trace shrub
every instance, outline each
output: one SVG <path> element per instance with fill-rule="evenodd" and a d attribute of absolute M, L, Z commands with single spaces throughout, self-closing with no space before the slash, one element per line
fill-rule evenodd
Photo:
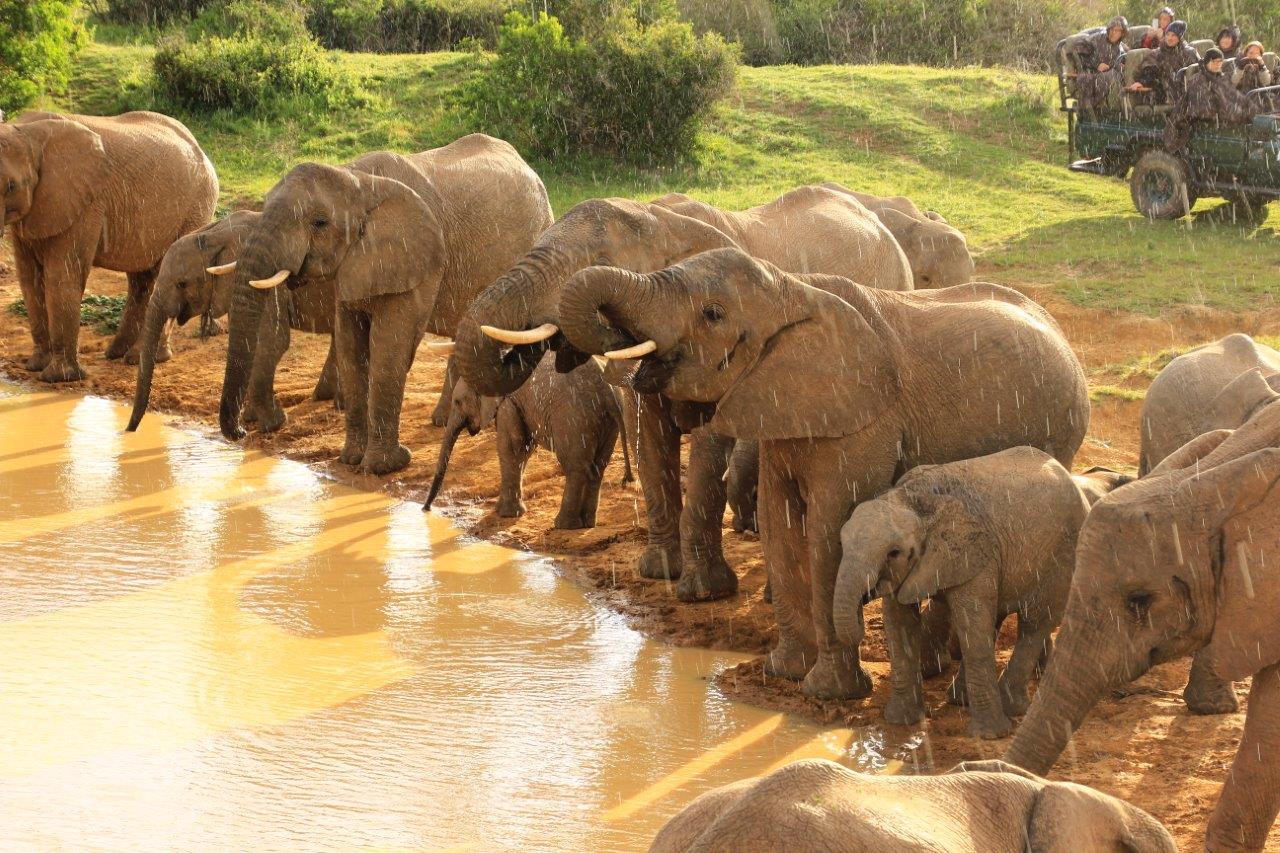
<path fill-rule="evenodd" d="M 261 36 L 284 42 L 310 39 L 306 24 L 304 8 L 294 0 L 225 0 L 225 2 L 210 3 L 196 16 L 187 29 L 188 37 L 194 40 L 213 36 L 234 37 Z"/>
<path fill-rule="evenodd" d="M 75 0 L 0 0 L 0 109 L 17 110 L 29 104 L 44 90 L 64 86 L 67 82 L 72 55 L 86 42 L 86 33 L 77 15 Z"/>
<path fill-rule="evenodd" d="M 476 121 L 488 131 L 511 141 L 520 149 L 548 156 L 593 152 L 639 161 L 666 160 L 692 151 L 697 128 L 716 102 L 732 86 L 737 52 L 717 35 L 696 36 L 689 24 L 668 19 L 643 27 L 630 15 L 619 15 L 603 32 L 591 39 L 570 38 L 556 18 L 541 14 L 535 19 L 511 12 L 501 32 L 497 54 L 468 85 L 463 98 Z"/>
<path fill-rule="evenodd" d="M 210 0 L 87 0 L 86 5 L 95 19 L 120 24 L 129 24 L 137 26 L 163 26 L 178 21 L 186 21 L 197 15 Z"/>
<path fill-rule="evenodd" d="M 308 0 L 307 25 L 325 46 L 336 49 L 381 52 L 420 52 L 449 49 L 464 41 L 475 40 L 490 46 L 495 44 L 506 13 L 528 1 L 514 0 Z"/>

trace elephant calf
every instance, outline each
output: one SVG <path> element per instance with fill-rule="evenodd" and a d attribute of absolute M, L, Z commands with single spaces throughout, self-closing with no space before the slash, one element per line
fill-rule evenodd
<path fill-rule="evenodd" d="M 568 373 L 557 373 L 554 353 L 544 357 L 528 381 L 508 397 L 481 397 L 461 377 L 454 382 L 448 423 L 435 474 L 424 508 L 429 510 L 443 483 L 455 442 L 465 428 L 472 436 L 495 421 L 501 480 L 497 513 L 504 519 L 524 515 L 522 479 L 524 468 L 535 446 L 554 452 L 567 480 L 555 525 L 556 529 L 577 529 L 594 527 L 601 482 L 620 432 L 623 436 L 624 484 L 633 480 L 618 391 L 607 384 L 599 365 L 590 360 Z"/>
<path fill-rule="evenodd" d="M 1148 813 L 1122 800 L 1078 784 L 1050 781 L 999 761 L 962 762 L 946 774 L 927 776 L 888 776 L 859 773 L 827 760 L 796 761 L 762 777 L 744 779 L 703 794 L 667 823 L 652 842 L 651 853 L 731 851 L 821 851 L 825 853 L 864 853 L 870 851 L 945 851 L 952 853 L 1023 853 L 1027 851 L 1129 851 L 1133 853 L 1173 853 L 1177 848 L 1167 829 Z"/>
<path fill-rule="evenodd" d="M 949 611 L 964 659 L 954 695 L 962 688 L 971 710 L 970 732 L 978 737 L 1001 737 L 1012 731 L 1010 717 L 1024 714 L 1028 705 L 1027 686 L 1038 662 L 1047 654 L 1067 600 L 1073 571 L 1076 538 L 1091 503 L 1068 470 L 1046 452 L 1030 447 L 1017 447 L 974 459 L 914 468 L 893 489 L 857 506 L 841 531 L 842 555 L 835 595 L 836 628 L 846 643 L 855 644 L 862 636 L 856 609 L 867 596 L 882 596 L 885 632 L 892 665 L 893 695 L 884 711 L 888 723 L 912 725 L 925 717 L 920 672 L 923 633 L 918 605 L 932 597 Z M 1005 673 L 996 678 L 995 637 L 1003 620 L 1016 612 L 1019 636 Z M 1101 491 L 1118 486 L 1124 479 L 1117 476 L 1090 482 Z"/>

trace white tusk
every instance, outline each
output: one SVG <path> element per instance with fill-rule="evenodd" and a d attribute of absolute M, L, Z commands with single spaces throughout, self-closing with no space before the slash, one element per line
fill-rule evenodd
<path fill-rule="evenodd" d="M 602 356 L 596 355 L 592 355 L 591 358 L 597 365 L 602 370 L 606 367 L 608 363 L 608 359 Z"/>
<path fill-rule="evenodd" d="M 555 335 L 559 330 L 557 326 L 547 322 L 535 328 L 523 331 L 508 330 L 486 325 L 480 326 L 481 331 L 491 338 L 511 345 L 532 344 L 546 340 Z"/>
<path fill-rule="evenodd" d="M 285 281 L 290 276 L 290 271 L 286 269 L 282 269 L 270 278 L 262 280 L 250 280 L 249 284 L 254 287 L 260 289 L 270 289 L 276 287 Z"/>
<path fill-rule="evenodd" d="M 624 349 L 606 352 L 604 354 L 604 358 L 615 361 L 641 358 L 657 350 L 657 344 L 652 340 L 648 340 L 640 344 Z"/>
<path fill-rule="evenodd" d="M 206 268 L 206 273 L 216 276 L 224 275 L 232 272 L 236 268 L 237 262 L 233 261 L 222 265 L 211 266 Z"/>
<path fill-rule="evenodd" d="M 455 350 L 457 344 L 453 341 L 443 341 L 441 342 L 428 342 L 427 347 L 429 352 L 435 355 L 451 355 Z"/>

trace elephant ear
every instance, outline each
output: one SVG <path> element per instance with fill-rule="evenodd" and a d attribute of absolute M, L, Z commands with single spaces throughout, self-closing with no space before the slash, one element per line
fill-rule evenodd
<path fill-rule="evenodd" d="M 1047 784 L 1036 794 L 1028 816 L 1026 830 L 1027 850 L 1031 853 L 1075 853 L 1082 850 L 1128 851 L 1132 853 L 1149 853 L 1153 851 L 1175 851 L 1176 847 L 1166 829 L 1147 813 L 1122 801 L 1086 787 L 1070 783 L 1054 782 Z"/>
<path fill-rule="evenodd" d="M 22 236 L 28 239 L 44 239 L 64 232 L 78 220 L 99 193 L 107 171 L 107 158 L 100 136 L 79 122 L 64 118 L 53 118 L 17 125 L 18 131 L 31 141 L 36 152 L 39 165 L 31 207 L 20 223 Z"/>
<path fill-rule="evenodd" d="M 1210 405 L 1209 410 L 1212 414 L 1205 425 L 1205 431 L 1217 428 L 1233 429 L 1242 425 L 1262 406 L 1280 398 L 1278 394 L 1264 377 L 1260 369 L 1254 368 L 1239 375 L 1222 390 Z"/>
<path fill-rule="evenodd" d="M 883 208 L 879 214 L 879 218 L 900 245 L 912 235 L 916 228 L 922 225 L 920 221 L 894 208 Z"/>
<path fill-rule="evenodd" d="M 891 408 L 901 394 L 897 367 L 884 336 L 857 308 L 836 296 L 792 279 L 781 284 L 796 308 L 785 313 L 794 318 L 765 341 L 754 364 L 748 367 L 720 402 L 709 426 L 713 431 L 736 438 L 763 440 L 844 437 L 865 429 Z"/>
<path fill-rule="evenodd" d="M 721 212 L 712 208 L 707 208 L 709 216 L 714 217 L 716 224 L 711 224 L 700 219 L 677 212 L 662 204 L 652 203 L 647 206 L 647 211 L 671 237 L 659 269 L 673 265 L 695 255 L 721 248 L 741 248 L 729 235 L 731 226 Z"/>
<path fill-rule="evenodd" d="M 338 269 L 336 279 L 336 292 L 339 302 L 350 302 L 411 291 L 427 282 L 439 281 L 445 261 L 442 230 L 435 214 L 419 195 L 405 184 L 395 179 L 364 174 L 356 174 L 361 187 L 367 196 L 367 206 L 357 234 Z"/>
<path fill-rule="evenodd" d="M 995 565 L 998 556 L 994 541 L 982 522 L 957 498 L 949 495 L 930 496 L 927 506 L 921 508 L 921 514 L 926 520 L 927 533 L 922 552 L 911 571 L 898 587 L 896 597 L 901 604 L 916 604 L 940 592 L 961 586 L 978 576 L 984 569 Z"/>

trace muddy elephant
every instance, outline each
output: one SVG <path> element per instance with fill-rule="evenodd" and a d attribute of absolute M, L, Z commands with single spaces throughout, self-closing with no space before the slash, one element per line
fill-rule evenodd
<path fill-rule="evenodd" d="M 231 275 L 247 235 L 256 227 L 260 213 L 239 210 L 176 241 L 165 254 L 157 275 L 137 349 L 139 366 L 133 409 L 126 431 L 136 430 L 147 409 L 156 364 L 170 359 L 171 353 L 164 332 L 170 319 L 182 326 L 193 317 L 201 318 L 202 330 L 209 330 L 214 322 L 227 314 L 231 291 Z M 333 332 L 334 298 L 331 282 L 322 282 L 311 288 L 275 291 L 284 302 L 281 311 L 288 321 L 279 343 L 289 346 L 288 329 L 325 334 Z M 274 404 L 264 408 L 263 418 L 273 418 L 280 409 L 274 402 L 274 374 L 284 349 L 277 347 L 268 351 L 261 347 L 255 353 L 251 390 L 244 414 L 245 421 L 258 422 L 260 401 L 269 400 Z M 331 400 L 337 397 L 337 376 L 333 340 L 313 393 L 314 400 Z M 265 432 L 277 428 L 279 423 L 263 423 L 258 426 Z"/>
<path fill-rule="evenodd" d="M 310 163 L 297 166 L 267 194 L 259 223 L 246 240 L 235 270 L 220 418 L 223 435 L 235 439 L 244 435 L 240 415 L 254 362 L 255 347 L 276 347 L 287 329 L 274 290 L 287 282 L 301 290 L 331 280 L 336 302 L 334 333 L 339 378 L 345 402 L 346 440 L 339 460 L 373 474 L 387 474 L 407 466 L 411 453 L 399 440 L 399 422 L 406 378 L 424 333 L 450 336 L 472 297 L 527 251 L 553 218 L 543 183 L 509 143 L 475 133 L 441 148 L 406 156 L 387 152 L 368 153 L 344 168 Z M 284 417 L 272 400 L 273 410 L 257 414 L 279 424 Z"/>
<path fill-rule="evenodd" d="M 1092 707 L 1111 690 L 1137 678 L 1156 665 L 1197 653 L 1210 672 L 1228 682 L 1253 676 L 1242 740 L 1206 832 L 1206 851 L 1262 850 L 1280 807 L 1280 634 L 1275 615 L 1280 609 L 1280 551 L 1274 533 L 1280 523 L 1280 405 L 1270 405 L 1236 431 L 1218 430 L 1198 437 L 1169 456 L 1143 478 L 1112 493 L 1094 506 L 1080 533 L 1074 583 L 1054 654 L 1026 715 L 1006 753 L 1005 759 L 1036 772 L 1048 772 Z"/>
<path fill-rule="evenodd" d="M 870 693 L 871 681 L 859 663 L 857 647 L 840 641 L 833 626 L 832 603 L 840 553 L 839 531 L 859 501 L 872 499 L 913 467 L 974 457 L 1021 445 L 1038 447 L 1068 466 L 1088 429 L 1089 407 L 1084 372 L 1051 316 L 1023 295 L 995 285 L 973 284 L 937 291 L 898 293 L 869 289 L 832 276 L 796 277 L 733 248 L 704 253 L 676 266 L 646 276 L 603 266 L 576 274 L 562 294 L 559 314 L 563 332 L 578 349 L 610 358 L 642 358 L 631 382 L 637 391 L 716 406 L 708 427 L 721 435 L 761 441 L 759 522 L 781 639 L 765 663 L 768 673 L 804 681 L 805 694 L 821 697 L 859 697 Z"/>
<path fill-rule="evenodd" d="M 853 191 L 835 182 L 824 182 L 821 186 L 850 195 L 876 215 L 901 246 L 911 267 L 915 288 L 943 288 L 965 283 L 972 279 L 974 265 L 964 234 L 952 226 L 936 212 L 920 210 L 910 199 L 901 196 L 881 197 Z"/>
<path fill-rule="evenodd" d="M 757 505 L 758 501 L 759 443 L 751 440 L 740 440 L 735 443 L 725 477 L 727 503 L 732 513 L 732 528 L 739 533 L 749 531 L 758 533 Z"/>
<path fill-rule="evenodd" d="M 501 478 L 497 511 L 499 517 L 512 518 L 523 515 L 523 469 L 536 446 L 554 453 L 566 479 L 555 529 L 580 529 L 594 527 L 600 487 L 620 434 L 623 438 L 624 485 L 633 479 L 627 444 L 620 392 L 605 381 L 601 368 L 591 359 L 568 373 L 556 372 L 554 354 L 548 353 L 526 383 L 506 398 L 478 396 L 462 378 L 454 384 L 450 414 L 435 473 L 424 508 L 429 510 L 442 486 L 455 442 L 464 429 L 473 436 L 490 424 L 494 424 Z"/>
<path fill-rule="evenodd" d="M 472 387 L 487 395 L 506 395 L 520 386 L 548 349 L 556 350 L 558 369 L 570 369 L 587 358 L 558 332 L 558 298 L 565 281 L 576 272 L 597 263 L 643 272 L 651 272 L 708 249 L 737 245 L 728 235 L 700 220 L 678 213 L 666 206 L 616 199 L 593 199 L 575 206 L 550 228 L 524 258 L 477 298 L 458 326 L 457 351 L 459 372 Z M 724 476 L 735 441 L 699 427 L 709 415 L 709 407 L 675 402 L 654 394 L 640 396 L 638 464 L 648 519 L 648 544 L 637 568 L 643 578 L 677 580 L 676 597 L 688 601 L 723 598 L 737 591 L 737 577 L 724 560 L 720 533 L 726 502 Z M 853 269 L 867 233 L 860 218 L 852 218 L 846 243 L 846 268 Z M 685 489 L 681 487 L 680 436 L 691 431 L 692 443 Z M 822 231 L 821 243 L 836 245 L 846 240 L 839 231 Z M 826 200 L 849 209 L 831 191 L 809 193 L 814 201 Z"/>
<path fill-rule="evenodd" d="M 78 359 L 80 304 L 92 266 L 127 273 L 128 293 L 119 329 L 105 352 L 108 359 L 121 358 L 135 346 L 158 265 L 168 247 L 179 237 L 210 222 L 220 189 L 214 168 L 186 126 L 171 118 L 151 112 L 132 112 L 110 117 L 30 112 L 0 127 L 0 231 L 11 226 L 16 269 L 29 317 L 34 352 L 24 365 L 46 382 L 74 381 L 86 377 Z"/>
<path fill-rule="evenodd" d="M 810 759 L 788 764 L 766 775 L 728 784 L 699 796 L 662 828 L 651 845 L 651 853 L 709 853 L 713 851 L 822 851 L 826 853 L 863 853 L 867 851 L 947 851 L 951 853 L 1058 853 L 1122 851 L 1133 853 L 1175 853 L 1177 846 L 1167 829 L 1148 813 L 1124 801 L 1079 784 L 1050 781 L 999 761 L 969 761 L 939 775 L 881 775 L 860 773 L 828 760 Z"/>
<path fill-rule="evenodd" d="M 977 737 L 1003 737 L 1013 729 L 1010 717 L 1024 714 L 1028 705 L 1027 688 L 1038 662 L 1046 657 L 1067 601 L 1073 571 L 1076 538 L 1091 504 L 1069 471 L 1045 452 L 1031 447 L 1018 447 L 981 457 L 938 465 L 921 465 L 906 473 L 891 490 L 858 505 L 841 530 L 842 553 L 834 600 L 835 627 L 843 644 L 856 647 L 862 640 L 857 612 L 864 599 L 880 597 L 892 669 L 893 694 L 884 711 L 887 722 L 910 726 L 925 718 L 921 673 L 924 632 L 918 607 L 930 598 L 948 611 L 964 660 L 952 694 L 965 696 L 970 712 L 970 732 Z M 1018 639 L 1004 672 L 997 678 L 995 640 L 1002 622 L 1017 613 Z M 1111 486 L 1123 482 L 1123 478 L 1110 478 Z"/>
<path fill-rule="evenodd" d="M 743 211 L 724 211 L 680 193 L 671 193 L 653 202 L 713 226 L 730 237 L 734 244 L 753 257 L 768 261 L 789 272 L 839 275 L 866 286 L 889 290 L 912 290 L 912 272 L 908 259 L 892 234 L 875 215 L 849 194 L 823 186 L 800 186 L 769 202 Z"/>

